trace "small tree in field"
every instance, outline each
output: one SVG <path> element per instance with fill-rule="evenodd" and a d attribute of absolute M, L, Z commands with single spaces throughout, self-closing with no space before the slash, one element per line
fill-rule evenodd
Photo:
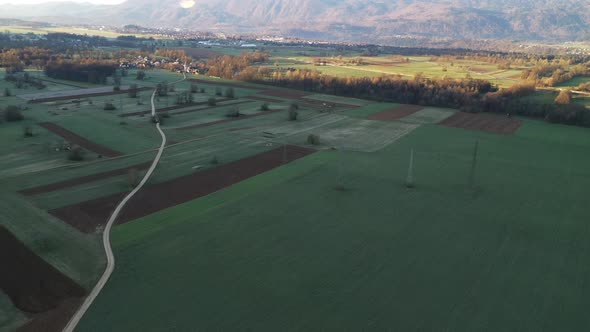
<path fill-rule="evenodd" d="M 212 97 L 210 98 L 209 98 L 207 103 L 208 103 L 209 106 L 215 106 L 217 101 L 216 102 L 216 98 Z"/>
<path fill-rule="evenodd" d="M 69 153 L 68 155 L 68 159 L 72 161 L 83 161 L 84 159 L 84 150 L 79 146 L 76 145 L 71 148 Z"/>
<path fill-rule="evenodd" d="M 235 93 L 233 88 L 229 87 L 230 88 L 227 88 L 225 92 L 225 96 L 228 98 L 235 98 Z"/>
<path fill-rule="evenodd" d="M 298 117 L 298 114 L 297 107 L 293 106 L 295 105 L 293 103 L 289 108 L 288 113 L 288 117 L 289 121 L 296 121 Z"/>
<path fill-rule="evenodd" d="M 104 109 L 104 110 L 109 111 L 116 110 L 116 109 L 115 105 L 111 102 L 105 102 Z"/>
<path fill-rule="evenodd" d="M 11 90 L 9 88 L 5 88 L 4 91 L 4 96 L 6 97 L 10 97 L 12 94 Z"/>
<path fill-rule="evenodd" d="M 310 134 L 307 139 L 307 143 L 311 145 L 319 145 L 320 143 L 320 136 L 318 135 Z"/>
<path fill-rule="evenodd" d="M 264 103 L 260 106 L 260 110 L 263 111 L 269 111 L 269 105 L 268 103 Z"/>
<path fill-rule="evenodd" d="M 131 84 L 128 91 L 128 94 L 130 98 L 137 98 L 138 94 L 138 88 L 137 84 Z"/>
<path fill-rule="evenodd" d="M 8 122 L 13 122 L 20 121 L 24 119 L 24 117 L 22 113 L 18 107 L 14 105 L 11 105 L 7 106 L 4 112 L 4 120 Z"/>
<path fill-rule="evenodd" d="M 142 80 L 144 79 L 146 75 L 144 71 L 138 71 L 136 74 L 136 80 Z"/>
<path fill-rule="evenodd" d="M 197 85 L 198 84 L 192 83 L 190 87 L 190 92 L 193 93 L 197 93 L 199 90 Z"/>
<path fill-rule="evenodd" d="M 555 100 L 555 103 L 558 104 L 563 105 L 570 104 L 572 100 L 572 92 L 569 90 L 561 90 L 559 94 Z"/>
<path fill-rule="evenodd" d="M 217 89 L 216 87 L 215 94 L 217 96 L 222 96 L 222 89 L 218 87 Z"/>

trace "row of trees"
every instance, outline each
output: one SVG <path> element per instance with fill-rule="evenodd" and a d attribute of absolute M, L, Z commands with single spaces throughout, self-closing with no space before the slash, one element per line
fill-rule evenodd
<path fill-rule="evenodd" d="M 76 62 L 78 63 L 61 61 L 62 62 L 56 62 L 48 63 L 45 69 L 46 75 L 51 78 L 84 82 L 99 84 L 106 84 L 107 80 L 107 77 L 113 76 L 117 68 L 117 64 L 113 62 L 104 62 L 94 61 Z"/>

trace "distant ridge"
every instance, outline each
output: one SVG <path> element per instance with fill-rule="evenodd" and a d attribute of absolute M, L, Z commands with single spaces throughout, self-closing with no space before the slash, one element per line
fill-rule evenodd
<path fill-rule="evenodd" d="M 463 39 L 580 40 L 590 40 L 590 1 L 584 0 L 411 0 L 248 0 L 195 0 L 195 6 L 189 9 L 181 8 L 178 0 L 130 0 L 114 7 L 75 3 L 54 3 L 42 5 L 4 5 L 0 17 L 25 19 L 61 23 L 83 23 L 113 25 L 136 24 L 153 27 L 175 27 L 204 31 L 250 32 L 259 33 L 279 33 L 290 36 L 342 40 L 379 42 L 398 35 L 406 35 Z"/>

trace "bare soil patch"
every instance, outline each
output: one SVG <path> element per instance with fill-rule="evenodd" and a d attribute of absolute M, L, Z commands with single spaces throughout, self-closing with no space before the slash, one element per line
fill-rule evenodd
<path fill-rule="evenodd" d="M 0 225 L 0 263 L 2 267 L 2 273 L 0 273 L 0 286 L 18 309 L 32 315 L 33 321 L 20 328 L 18 331 L 60 331 L 68 320 L 73 308 L 75 309 L 80 299 L 86 295 L 86 291 L 75 282 L 60 272 L 31 251 L 11 233 L 5 228 Z M 40 327 L 32 329 L 26 326 Z M 39 319 L 43 321 L 35 321 Z"/>
<path fill-rule="evenodd" d="M 32 103 L 40 103 L 47 102 L 60 101 L 93 97 L 116 95 L 125 94 L 129 93 L 129 88 L 123 88 L 117 91 L 112 90 L 109 86 L 108 91 L 99 91 L 99 88 L 93 89 L 70 90 L 66 90 L 62 92 L 55 92 L 55 94 L 61 94 L 54 97 L 29 98 L 26 96 L 19 96 L 19 97 L 27 99 Z M 153 90 L 153 88 L 147 87 L 139 88 L 138 87 L 137 91 L 142 91 Z M 91 91 L 96 90 L 96 93 Z"/>
<path fill-rule="evenodd" d="M 369 116 L 368 119 L 373 120 L 386 121 L 390 121 L 397 120 L 415 113 L 423 109 L 423 106 L 415 105 L 404 104 L 398 106 L 391 109 L 376 113 Z"/>
<path fill-rule="evenodd" d="M 258 113 L 249 115 L 242 116 L 237 118 L 226 119 L 203 123 L 198 124 L 184 127 L 176 128 L 176 130 L 187 130 L 200 128 L 207 127 L 218 124 L 231 122 L 240 121 L 255 117 L 281 112 L 283 110 L 270 110 L 268 111 L 262 111 Z"/>
<path fill-rule="evenodd" d="M 66 129 L 56 124 L 48 122 L 43 123 L 39 123 L 39 127 L 40 126 L 62 137 L 71 143 L 76 144 L 88 150 L 107 157 L 111 157 L 122 156 L 123 153 L 93 142 Z"/>
<path fill-rule="evenodd" d="M 185 51 L 188 57 L 189 56 L 195 58 L 212 58 L 225 55 L 223 53 L 211 50 L 212 49 L 202 48 L 183 48 L 181 49 Z"/>
<path fill-rule="evenodd" d="M 127 167 L 85 176 L 41 186 L 20 190 L 19 193 L 26 196 L 31 196 L 46 193 L 87 183 L 92 182 L 111 177 L 128 174 L 129 170 L 133 169 L 140 170 L 144 170 L 150 167 L 151 162 L 144 163 Z"/>
<path fill-rule="evenodd" d="M 283 165 L 283 147 L 275 149 L 200 172 L 165 182 L 149 186 L 139 192 L 130 201 L 119 217 L 117 223 L 121 224 L 207 195 L 225 188 L 254 176 L 261 174 Z M 49 211 L 53 215 L 84 232 L 92 232 L 99 226 L 104 224 L 118 203 L 126 193 L 121 193 Z M 291 162 L 316 152 L 311 149 L 289 145 L 286 150 L 286 163 Z"/>
<path fill-rule="evenodd" d="M 439 123 L 439 124 L 450 127 L 467 129 L 472 130 L 477 130 L 491 133 L 508 135 L 516 132 L 522 124 L 521 120 L 506 117 L 506 116 L 493 115 L 489 114 L 458 112 L 457 113 Z"/>
<path fill-rule="evenodd" d="M 247 96 L 246 99 L 250 99 L 252 100 L 268 102 L 273 103 L 280 103 L 284 102 L 283 100 L 273 99 L 272 98 L 268 98 L 257 96 Z"/>
<path fill-rule="evenodd" d="M 480 73 L 485 73 L 493 71 L 493 69 L 481 68 L 473 67 L 469 69 L 470 71 Z"/>

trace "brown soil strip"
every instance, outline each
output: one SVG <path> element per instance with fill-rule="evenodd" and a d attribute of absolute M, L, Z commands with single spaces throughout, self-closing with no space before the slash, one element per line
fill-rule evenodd
<path fill-rule="evenodd" d="M 209 104 L 208 103 L 208 101 L 202 101 L 204 102 L 199 102 L 193 103 L 189 105 L 176 105 L 158 109 L 156 111 L 160 113 L 164 113 L 169 112 L 175 110 L 193 107 L 205 105 Z M 119 116 L 122 117 L 138 116 L 141 115 L 151 114 L 151 108 L 150 110 L 144 111 L 133 112 L 120 114 Z M 218 102 L 223 102 L 231 99 L 227 98 L 220 98 L 215 100 Z M 190 110 L 192 111 L 184 112 L 185 113 L 186 113 L 194 111 L 195 110 Z M 179 112 L 175 114 L 183 114 Z"/>
<path fill-rule="evenodd" d="M 254 176 L 261 174 L 283 165 L 283 147 L 279 148 L 206 170 L 147 187 L 131 199 L 117 221 L 120 224 L 196 199 L 225 188 Z M 84 232 L 93 232 L 99 226 L 104 224 L 118 203 L 126 193 L 122 193 L 48 211 L 53 215 Z M 290 162 L 312 154 L 315 150 L 289 145 L 286 150 L 286 161 Z"/>
<path fill-rule="evenodd" d="M 189 56 L 195 58 L 212 58 L 225 55 L 223 53 L 204 48 L 181 48 L 181 50 L 184 50 L 188 57 Z"/>
<path fill-rule="evenodd" d="M 404 104 L 398 106 L 391 109 L 376 113 L 369 116 L 368 119 L 373 120 L 386 121 L 390 121 L 397 120 L 415 113 L 423 109 L 423 106 Z"/>
<path fill-rule="evenodd" d="M 459 128 L 473 130 L 477 130 L 497 134 L 509 135 L 514 133 L 519 129 L 523 122 L 520 120 L 497 115 L 475 113 L 458 112 L 439 123 L 439 124 L 449 127 Z"/>
<path fill-rule="evenodd" d="M 220 86 L 237 88 L 255 90 L 263 90 L 266 88 L 257 87 L 239 83 L 238 82 L 234 83 L 230 82 L 215 81 L 199 79 L 191 79 L 188 81 L 204 84 Z"/>
<path fill-rule="evenodd" d="M 74 309 L 78 299 L 86 295 L 86 291 L 80 286 L 46 262 L 30 250 L 4 227 L 0 226 L 0 266 L 2 266 L 2 273 L 0 273 L 0 287 L 18 309 L 24 312 L 33 314 L 33 321 L 26 325 L 31 326 L 35 325 L 36 318 L 47 318 L 46 325 L 52 325 L 58 317 L 64 317 L 63 324 L 54 325 L 57 329 L 33 329 L 21 328 L 22 331 L 60 331 L 67 322 L 71 311 L 67 310 L 69 303 L 74 302 Z"/>
<path fill-rule="evenodd" d="M 232 128 L 228 129 L 228 131 L 233 132 L 241 131 L 244 130 L 253 129 L 257 127 L 242 127 L 240 128 Z"/>
<path fill-rule="evenodd" d="M 193 125 L 184 127 L 176 128 L 176 130 L 187 130 L 200 128 L 207 127 L 218 124 L 231 122 L 245 120 L 251 118 L 274 113 L 280 112 L 283 110 L 271 110 L 267 111 L 262 111 L 258 113 L 250 115 L 242 116 L 238 118 L 225 119 L 221 120 Z"/>
<path fill-rule="evenodd" d="M 61 303 L 54 309 L 35 315 L 33 319 L 17 329 L 16 332 L 61 332 L 77 309 L 82 303 L 84 299 L 82 296 L 78 298 L 68 298 Z"/>
<path fill-rule="evenodd" d="M 261 92 L 258 94 L 274 97 L 284 98 L 291 99 L 298 99 L 311 95 L 311 93 L 295 90 L 266 90 Z"/>
<path fill-rule="evenodd" d="M 358 108 L 361 106 L 355 105 L 342 103 L 326 101 L 308 98 L 301 98 L 300 101 L 300 106 L 304 106 L 312 108 L 317 108 L 322 109 L 327 107 L 332 108 L 336 107 L 345 108 Z"/>
<path fill-rule="evenodd" d="M 207 108 L 195 109 L 188 110 L 172 113 L 172 115 L 176 115 L 189 113 L 196 112 L 211 110 L 225 107 L 243 104 L 248 103 L 250 103 L 250 101 L 241 101 L 236 103 L 220 105 L 208 107 Z"/>
<path fill-rule="evenodd" d="M 70 131 L 56 124 L 48 122 L 45 122 L 38 125 L 62 137 L 67 140 L 67 141 L 80 146 L 88 150 L 107 157 L 113 157 L 122 156 L 123 153 L 93 142 Z"/>
<path fill-rule="evenodd" d="M 86 98 L 93 97 L 107 96 L 114 95 L 127 94 L 130 90 L 120 90 L 118 91 L 114 91 L 95 93 L 81 94 L 69 96 L 52 97 L 35 99 L 30 101 L 32 103 L 38 103 L 58 101 Z M 153 90 L 153 88 L 147 87 L 139 88 L 136 90 L 140 92 L 142 91 Z"/>
<path fill-rule="evenodd" d="M 26 196 L 31 196 L 54 191 L 79 185 L 96 181 L 103 179 L 121 175 L 126 175 L 131 169 L 144 170 L 150 167 L 151 162 L 144 163 L 100 173 L 90 175 L 54 183 L 47 185 L 20 190 L 19 193 Z"/>
<path fill-rule="evenodd" d="M 250 99 L 252 100 L 268 102 L 273 103 L 280 103 L 284 102 L 283 100 L 273 99 L 272 98 L 268 98 L 257 96 L 247 96 L 246 99 Z"/>
<path fill-rule="evenodd" d="M 470 72 L 471 71 L 479 73 L 485 73 L 493 71 L 492 69 L 480 68 L 470 68 Z"/>

